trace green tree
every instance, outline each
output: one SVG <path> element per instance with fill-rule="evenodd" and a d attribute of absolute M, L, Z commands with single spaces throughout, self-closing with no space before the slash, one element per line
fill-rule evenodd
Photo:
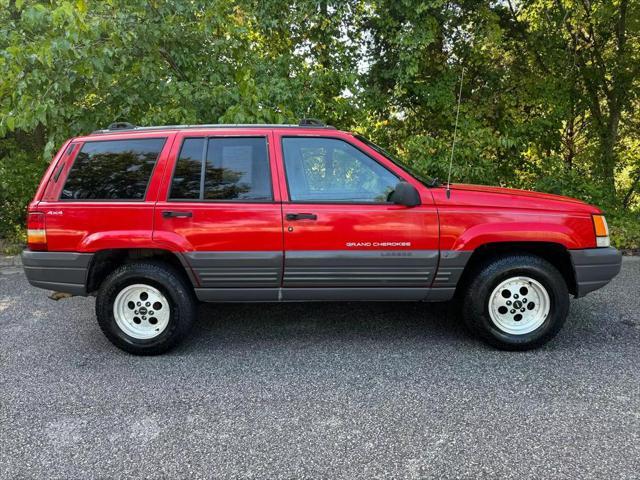
<path fill-rule="evenodd" d="M 542 71 L 559 78 L 565 78 L 572 87 L 570 100 L 574 109 L 585 110 L 581 115 L 585 119 L 594 142 L 592 157 L 593 174 L 600 180 L 611 203 L 616 204 L 616 176 L 620 168 L 620 126 L 625 117 L 633 115 L 640 75 L 640 46 L 638 36 L 640 25 L 640 4 L 626 0 L 581 0 L 529 1 L 525 0 L 517 7 L 509 3 L 515 22 L 526 22 L 526 46 L 529 51 L 534 50 L 539 58 Z M 575 116 L 568 116 L 567 121 L 575 120 Z"/>
<path fill-rule="evenodd" d="M 624 215 L 638 211 L 640 200 L 640 125 L 636 117 L 640 101 L 640 3 L 627 0 L 508 0 L 497 2 L 473 0 L 185 0 L 0 0 L 0 234 L 11 234 L 23 220 L 24 209 L 47 162 L 62 140 L 122 120 L 141 125 L 187 123 L 295 122 L 303 116 L 321 118 L 341 128 L 358 130 L 398 154 L 402 160 L 430 175 L 446 178 L 454 127 L 456 99 L 461 72 L 465 70 L 453 180 L 541 189 L 576 196 Z M 633 238 L 635 229 L 625 227 L 623 238 Z"/>

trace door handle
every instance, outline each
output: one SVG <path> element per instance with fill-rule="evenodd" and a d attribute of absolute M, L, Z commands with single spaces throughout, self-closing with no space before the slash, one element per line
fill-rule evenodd
<path fill-rule="evenodd" d="M 167 218 L 186 217 L 192 217 L 192 212 L 190 211 L 163 211 L 162 214 L 163 218 Z"/>
<path fill-rule="evenodd" d="M 305 219 L 310 220 L 317 220 L 317 216 L 316 214 L 308 213 L 290 213 L 286 214 L 286 219 L 292 221 L 297 220 L 301 220 Z"/>

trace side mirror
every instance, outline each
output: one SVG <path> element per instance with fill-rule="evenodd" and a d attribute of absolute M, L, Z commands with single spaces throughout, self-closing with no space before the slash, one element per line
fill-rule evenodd
<path fill-rule="evenodd" d="M 400 181 L 396 186 L 394 190 L 389 196 L 389 200 L 395 204 L 402 205 L 408 207 L 413 207 L 421 205 L 421 199 L 418 190 L 411 184 L 405 181 Z"/>

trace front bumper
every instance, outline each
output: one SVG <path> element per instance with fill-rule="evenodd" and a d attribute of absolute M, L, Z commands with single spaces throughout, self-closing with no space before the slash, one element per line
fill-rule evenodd
<path fill-rule="evenodd" d="M 588 293 L 604 286 L 612 280 L 619 272 L 621 268 L 621 253 L 615 248 L 610 247 L 606 248 L 599 248 L 576 250 L 570 250 L 571 260 L 574 268 L 576 283 L 576 297 L 582 297 Z"/>
<path fill-rule="evenodd" d="M 65 252 L 44 252 L 25 250 L 22 253 L 22 261 L 25 273 L 29 283 L 35 287 L 83 296 L 87 295 L 86 288 L 87 275 L 93 254 L 87 253 Z"/>

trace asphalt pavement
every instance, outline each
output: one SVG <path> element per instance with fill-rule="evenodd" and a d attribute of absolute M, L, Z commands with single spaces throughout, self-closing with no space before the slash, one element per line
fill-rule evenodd
<path fill-rule="evenodd" d="M 640 258 L 625 258 L 621 274 L 608 287 L 572 302 L 568 323 L 555 340 L 540 350 L 521 353 L 499 352 L 467 336 L 448 304 L 370 303 L 203 305 L 193 333 L 182 346 L 167 355 L 148 358 L 131 356 L 116 349 L 103 336 L 95 320 L 93 298 L 47 299 L 47 292 L 30 287 L 19 267 L 0 268 L 0 478 L 327 478 L 640 478 Z"/>

